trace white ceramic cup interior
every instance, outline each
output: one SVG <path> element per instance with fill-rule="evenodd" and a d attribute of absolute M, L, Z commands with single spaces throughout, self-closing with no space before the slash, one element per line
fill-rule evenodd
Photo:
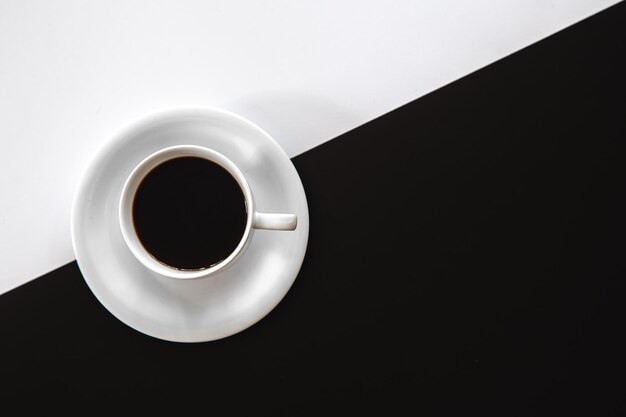
<path fill-rule="evenodd" d="M 254 229 L 289 231 L 295 230 L 297 226 L 297 216 L 293 214 L 261 213 L 256 211 L 252 192 L 244 176 L 234 163 L 223 155 L 209 148 L 193 145 L 180 145 L 162 149 L 147 157 L 135 167 L 126 181 L 121 194 L 119 209 L 119 218 L 122 235 L 131 252 L 144 266 L 161 275 L 178 279 L 194 279 L 208 276 L 232 264 L 245 250 L 251 238 Z M 144 177 L 153 169 L 165 161 L 180 157 L 200 157 L 216 163 L 228 171 L 237 181 L 243 193 L 246 204 L 247 214 L 246 226 L 242 237 L 238 245 L 232 253 L 220 263 L 207 268 L 195 270 L 181 270 L 167 265 L 154 258 L 144 247 L 136 233 L 133 222 L 133 203 L 136 192 Z"/>

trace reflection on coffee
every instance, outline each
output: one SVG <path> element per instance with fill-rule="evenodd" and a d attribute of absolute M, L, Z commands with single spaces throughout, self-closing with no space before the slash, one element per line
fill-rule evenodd
<path fill-rule="evenodd" d="M 133 223 L 138 237 L 145 248 L 156 260 L 171 267 L 182 270 L 195 270 L 208 268 L 219 263 L 228 257 L 236 248 L 240 242 L 246 228 L 247 216 L 245 199 L 239 184 L 231 174 L 218 164 L 202 158 L 194 157 L 180 157 L 163 162 L 153 169 L 145 176 L 137 190 L 133 202 Z"/>

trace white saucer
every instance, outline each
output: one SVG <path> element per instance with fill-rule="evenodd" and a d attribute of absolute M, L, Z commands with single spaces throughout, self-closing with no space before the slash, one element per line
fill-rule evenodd
<path fill-rule="evenodd" d="M 309 223 L 307 203 L 302 183 L 291 161 L 278 144 L 265 132 L 247 120 L 227 112 L 209 109 L 183 109 L 158 113 L 128 127 L 98 153 L 85 172 L 76 193 L 72 213 L 72 241 L 78 264 L 88 285 L 98 299 L 114 316 L 134 329 L 157 338 L 181 342 L 198 342 L 214 340 L 240 332 L 258 321 L 271 311 L 283 298 L 296 278 L 304 258 L 308 239 Z M 194 280 L 178 280 L 157 275 L 144 267 L 131 253 L 123 239 L 118 220 L 118 205 L 123 184 L 134 167 L 147 156 L 160 149 L 181 144 L 206 146 L 223 154 L 237 165 L 248 181 L 260 212 L 295 213 L 298 217 L 298 226 L 295 232 L 256 231 L 248 249 L 235 264 L 213 276 Z"/>

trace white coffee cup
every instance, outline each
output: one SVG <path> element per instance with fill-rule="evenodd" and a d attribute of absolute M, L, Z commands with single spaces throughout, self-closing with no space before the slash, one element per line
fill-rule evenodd
<path fill-rule="evenodd" d="M 162 149 L 148 156 L 135 167 L 126 181 L 122 190 L 119 207 L 119 219 L 122 235 L 128 247 L 134 256 L 146 267 L 158 274 L 175 279 L 195 279 L 209 276 L 233 264 L 245 251 L 252 237 L 254 229 L 261 229 L 283 231 L 291 231 L 296 229 L 297 223 L 297 216 L 293 214 L 261 213 L 256 210 L 252 192 L 244 176 L 234 163 L 223 155 L 209 148 L 193 145 L 180 145 Z M 154 258 L 143 246 L 136 232 L 133 222 L 133 201 L 138 188 L 145 176 L 153 169 L 165 161 L 182 157 L 197 157 L 206 159 L 221 166 L 233 176 L 239 185 L 244 196 L 247 212 L 246 225 L 241 240 L 233 252 L 221 262 L 208 268 L 197 270 L 183 270 L 168 266 Z"/>

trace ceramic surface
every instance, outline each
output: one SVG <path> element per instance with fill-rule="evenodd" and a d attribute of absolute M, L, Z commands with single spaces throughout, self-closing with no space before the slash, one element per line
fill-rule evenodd
<path fill-rule="evenodd" d="M 297 223 L 297 215 L 288 213 L 261 213 L 256 210 L 253 194 L 244 175 L 235 164 L 223 155 L 211 149 L 195 145 L 179 145 L 165 148 L 147 157 L 134 169 L 125 183 L 121 193 L 119 213 L 120 227 L 125 242 L 135 257 L 146 267 L 159 274 L 177 279 L 196 279 L 208 276 L 228 267 L 240 257 L 248 246 L 253 233 L 253 229 L 261 229 L 281 231 L 292 231 L 296 229 Z M 137 190 L 146 175 L 153 169 L 167 160 L 186 156 L 193 156 L 207 159 L 218 164 L 228 171 L 238 183 L 244 196 L 247 213 L 246 227 L 238 246 L 226 259 L 214 266 L 198 270 L 181 270 L 169 267 L 158 261 L 145 250 L 135 231 L 132 218 L 133 201 Z M 210 235 L 202 238 L 211 239 Z M 212 191 L 207 189 L 207 194 Z"/>
<path fill-rule="evenodd" d="M 214 109 L 182 109 L 157 113 L 134 124 L 121 132 L 98 153 L 85 172 L 75 195 L 72 213 L 72 241 L 79 267 L 88 285 L 100 302 L 116 317 L 134 329 L 157 338 L 182 342 L 199 342 L 219 339 L 246 329 L 269 313 L 283 298 L 296 278 L 305 255 L 309 227 L 307 203 L 302 183 L 291 161 L 277 143 L 259 127 L 234 114 Z M 158 274 L 142 265 L 133 255 L 124 241 L 119 222 L 118 211 L 122 189 L 131 172 L 142 160 L 161 149 L 179 145 L 193 145 L 207 147 L 225 156 L 239 168 L 245 177 L 253 194 L 257 210 L 267 213 L 294 213 L 298 218 L 297 230 L 288 232 L 256 230 L 245 253 L 228 268 L 206 277 L 192 280 L 180 280 Z"/>

